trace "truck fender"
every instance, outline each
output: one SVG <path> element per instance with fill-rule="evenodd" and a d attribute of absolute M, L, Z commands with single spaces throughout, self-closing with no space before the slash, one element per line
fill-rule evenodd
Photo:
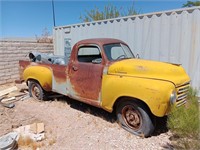
<path fill-rule="evenodd" d="M 129 100 L 139 101 L 146 105 L 155 116 L 162 117 L 166 114 L 169 108 L 169 100 L 171 92 L 175 89 L 174 85 L 170 82 L 159 80 L 157 80 L 142 78 L 127 77 L 125 76 L 122 77 L 118 76 L 106 76 L 103 81 L 102 92 L 102 104 L 101 104 L 104 109 L 109 111 L 113 111 L 113 105 L 114 107 L 116 100 L 117 102 L 120 98 L 120 102 L 124 102 L 123 101 L 122 97 L 129 97 L 128 101 Z M 111 90 L 112 88 L 112 92 L 107 92 Z"/>
<path fill-rule="evenodd" d="M 51 91 L 52 89 L 52 73 L 51 69 L 45 66 L 30 66 L 26 68 L 23 73 L 23 77 L 26 82 L 28 82 L 30 80 L 34 80 L 38 81 L 42 88 L 46 91 Z"/>

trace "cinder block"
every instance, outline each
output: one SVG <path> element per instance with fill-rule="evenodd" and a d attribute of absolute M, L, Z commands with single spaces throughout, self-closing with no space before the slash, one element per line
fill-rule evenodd
<path fill-rule="evenodd" d="M 1 77 L 1 80 L 6 80 L 11 79 L 11 76 L 5 76 Z"/>
<path fill-rule="evenodd" d="M 0 70 L 4 69 L 5 66 L 0 66 Z"/>
<path fill-rule="evenodd" d="M 0 81 L 1 79 L 1 78 L 5 76 L 5 73 L 0 72 Z"/>
<path fill-rule="evenodd" d="M 51 43 L 42 43 L 22 41 L 18 42 L 8 41 L 4 42 L 0 42 L 0 84 L 4 84 L 7 82 L 13 82 L 14 80 L 19 78 L 19 60 L 29 60 L 28 55 L 30 52 L 35 51 L 47 53 L 53 53 L 53 44 Z"/>
<path fill-rule="evenodd" d="M 14 52 L 16 49 L 16 47 L 12 47 L 8 46 L 7 49 L 7 50 L 12 51 Z"/>
<path fill-rule="evenodd" d="M 11 79 L 14 79 L 19 78 L 19 74 L 14 74 L 16 75 L 11 75 Z"/>
<path fill-rule="evenodd" d="M 1 80 L 0 78 L 0 85 L 7 83 L 6 80 Z"/>
<path fill-rule="evenodd" d="M 14 79 L 10 79 L 6 80 L 6 83 L 9 83 L 14 82 Z"/>

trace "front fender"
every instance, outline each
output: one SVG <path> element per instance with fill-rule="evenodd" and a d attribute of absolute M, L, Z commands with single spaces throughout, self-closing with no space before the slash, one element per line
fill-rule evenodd
<path fill-rule="evenodd" d="M 131 97 L 135 99 L 138 99 L 146 103 L 152 113 L 156 116 L 161 117 L 165 115 L 169 108 L 169 98 L 171 93 L 175 88 L 174 84 L 170 82 L 166 81 L 151 79 L 143 78 L 139 78 L 126 76 L 108 75 L 104 75 L 103 77 L 102 90 L 102 108 L 106 109 L 107 111 L 111 111 L 113 110 L 113 106 L 116 100 L 120 97 Z"/>
<path fill-rule="evenodd" d="M 23 77 L 26 82 L 31 79 L 33 79 L 39 82 L 42 87 L 45 91 L 51 91 L 52 89 L 52 72 L 50 68 L 43 66 L 30 66 L 26 68 L 23 73 Z"/>

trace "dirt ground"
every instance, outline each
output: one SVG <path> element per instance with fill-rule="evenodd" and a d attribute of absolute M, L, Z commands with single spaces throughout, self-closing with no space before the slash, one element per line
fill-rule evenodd
<path fill-rule="evenodd" d="M 170 149 L 170 139 L 171 133 L 166 129 L 166 125 L 162 121 L 158 122 L 158 126 L 153 136 L 146 138 L 141 138 L 131 134 L 126 131 L 119 126 L 116 121 L 115 115 L 107 112 L 98 108 L 93 107 L 86 104 L 75 101 L 70 99 L 66 97 L 63 97 L 56 100 L 42 101 L 37 101 L 32 98 L 29 98 L 23 101 L 19 101 L 15 102 L 15 107 L 10 109 L 4 107 L 0 105 L 0 136 L 8 133 L 19 126 L 23 125 L 27 125 L 33 123 L 43 122 L 45 125 L 45 139 L 37 145 L 33 147 L 29 146 L 21 148 L 19 145 L 19 149 L 35 149 L 39 146 L 39 149 L 83 149 L 124 149 L 148 149 Z"/>

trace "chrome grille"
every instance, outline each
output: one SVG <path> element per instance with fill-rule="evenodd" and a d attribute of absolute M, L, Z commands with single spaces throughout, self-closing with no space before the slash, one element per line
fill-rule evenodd
<path fill-rule="evenodd" d="M 179 86 L 175 89 L 177 89 L 177 96 L 176 105 L 177 107 L 182 105 L 186 103 L 187 102 L 187 98 L 190 85 L 190 83 L 188 82 L 184 84 L 180 86 Z"/>

